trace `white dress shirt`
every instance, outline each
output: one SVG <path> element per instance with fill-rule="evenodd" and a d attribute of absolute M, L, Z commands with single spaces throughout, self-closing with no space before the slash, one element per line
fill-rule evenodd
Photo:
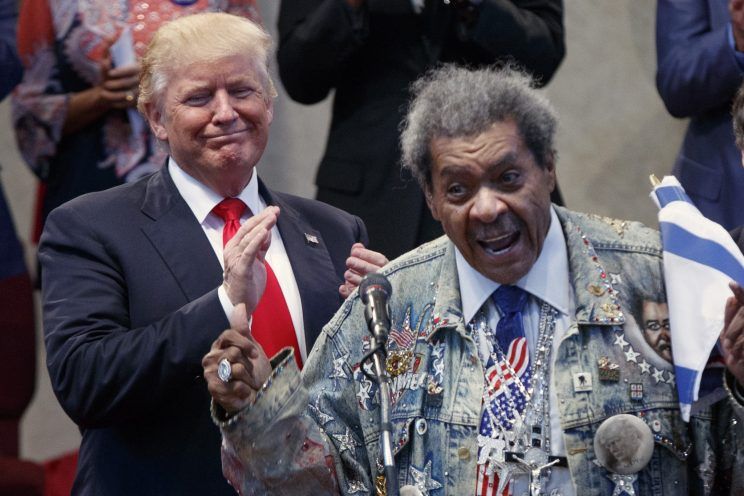
<path fill-rule="evenodd" d="M 531 356 L 531 360 L 535 360 L 535 345 L 538 338 L 540 305 L 536 298 L 546 302 L 558 311 L 552 345 L 550 401 L 550 430 L 551 454 L 565 457 L 565 446 L 562 436 L 559 415 L 555 414 L 558 404 L 555 389 L 552 385 L 553 367 L 559 343 L 575 320 L 575 307 L 573 290 L 569 280 L 568 258 L 565 239 L 556 213 L 551 207 L 551 222 L 542 250 L 537 260 L 528 273 L 515 284 L 530 294 L 523 317 L 524 330 Z M 461 296 L 464 320 L 469 323 L 484 304 L 490 328 L 495 329 L 500 317 L 495 305 L 490 297 L 500 284 L 486 277 L 470 266 L 460 252 L 456 248 L 456 260 Z M 560 488 L 560 494 L 566 496 L 575 494 L 567 468 L 553 468 L 548 489 Z M 486 336 L 482 334 L 477 337 L 481 356 L 487 356 L 491 349 Z"/>
<path fill-rule="evenodd" d="M 223 233 L 224 221 L 211 210 L 224 198 L 185 172 L 171 157 L 168 164 L 168 169 L 177 189 L 186 202 L 200 224 L 224 270 L 223 249 Z M 265 258 L 275 274 L 287 304 L 296 335 L 303 363 L 307 356 L 307 347 L 305 339 L 302 304 L 297 283 L 278 229 L 275 225 L 271 231 L 271 242 Z M 251 216 L 249 210 L 255 214 L 264 210 L 267 206 L 258 193 L 258 182 L 255 168 L 248 184 L 238 196 L 248 207 L 240 219 L 241 225 Z M 232 315 L 234 308 L 223 287 L 219 286 L 218 296 L 228 318 Z"/>

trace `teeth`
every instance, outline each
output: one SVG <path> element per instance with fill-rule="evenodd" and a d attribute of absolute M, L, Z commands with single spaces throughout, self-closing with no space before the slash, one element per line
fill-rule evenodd
<path fill-rule="evenodd" d="M 515 242 L 517 238 L 517 233 L 511 233 L 511 234 L 500 236 L 494 239 L 485 240 L 479 241 L 479 242 L 486 252 L 490 254 L 497 255 L 509 249 Z"/>

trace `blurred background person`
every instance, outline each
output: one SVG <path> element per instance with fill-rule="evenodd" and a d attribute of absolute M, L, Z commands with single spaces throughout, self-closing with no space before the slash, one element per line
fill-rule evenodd
<path fill-rule="evenodd" d="M 318 103 L 335 89 L 331 122 L 325 151 L 316 175 L 317 198 L 361 217 L 370 233 L 370 248 L 393 258 L 443 233 L 440 225 L 431 216 L 419 187 L 406 172 L 401 172 L 398 130 L 409 95 L 408 85 L 428 69 L 443 61 L 477 66 L 509 61 L 516 61 L 546 85 L 565 55 L 562 0 L 454 0 L 450 2 L 415 0 L 283 0 L 280 5 L 278 62 L 281 80 L 291 98 L 303 104 Z"/>
<path fill-rule="evenodd" d="M 30 278 L 26 267 L 22 245 L 17 235 L 7 201 L 0 180 L 0 375 L 3 379 L 0 395 L 0 494 L 7 496 L 31 496 L 43 494 L 44 482 L 42 466 L 20 459 L 20 420 L 31 400 L 34 391 L 36 375 L 35 325 Z M 0 100 L 4 99 L 22 78 L 23 69 L 16 51 L 16 33 L 17 11 L 15 0 L 0 0 Z"/>
<path fill-rule="evenodd" d="M 163 166 L 166 155 L 135 110 L 139 72 L 138 60 L 156 29 L 169 20 L 202 11 L 224 11 L 260 20 L 255 0 L 135 0 L 131 2 L 60 0 L 24 0 L 20 12 L 18 38 L 20 55 L 26 69 L 24 78 L 13 96 L 13 118 L 18 146 L 23 158 L 41 181 L 36 227 L 40 228 L 49 212 L 66 201 L 85 193 L 105 189 L 123 182 L 134 180 Z"/>
<path fill-rule="evenodd" d="M 744 223 L 744 206 L 741 199 L 744 192 L 744 173 L 732 130 L 730 108 L 735 94 L 744 79 L 744 0 L 659 0 L 657 4 L 656 36 L 657 54 L 657 89 L 668 111 L 675 117 L 687 117 L 691 119 L 673 170 L 686 192 L 704 215 L 730 229 Z"/>

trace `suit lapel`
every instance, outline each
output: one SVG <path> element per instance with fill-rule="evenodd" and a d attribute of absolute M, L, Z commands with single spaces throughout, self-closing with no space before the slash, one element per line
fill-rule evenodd
<path fill-rule="evenodd" d="M 308 353 L 318 336 L 322 328 L 336 311 L 342 300 L 337 289 L 341 282 L 335 270 L 324 240 L 319 231 L 315 230 L 302 215 L 283 200 L 280 195 L 269 191 L 259 179 L 259 191 L 266 204 L 278 206 L 281 211 L 277 225 L 297 283 L 302 303 L 304 327 Z"/>
<path fill-rule="evenodd" d="M 154 174 L 150 179 L 142 206 L 142 212 L 155 221 L 143 227 L 144 234 L 148 237 L 166 265 L 170 268 L 188 301 L 193 301 L 220 285 L 222 281 L 222 268 L 202 228 L 197 221 L 193 213 L 179 193 L 168 172 L 167 167 L 163 167 L 160 171 Z"/>

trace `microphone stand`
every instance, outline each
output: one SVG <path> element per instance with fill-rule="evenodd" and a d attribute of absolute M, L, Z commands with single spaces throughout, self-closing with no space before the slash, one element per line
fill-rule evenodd
<path fill-rule="evenodd" d="M 386 357 L 384 345 L 387 338 L 387 332 L 380 332 L 370 323 L 369 327 L 372 335 L 370 342 L 371 349 L 362 359 L 362 371 L 369 379 L 379 384 L 380 402 L 380 450 L 382 455 L 384 471 L 386 482 L 386 496 L 399 496 L 397 472 L 394 462 L 392 446 L 392 425 L 390 421 L 390 378 L 384 366 Z M 363 365 L 371 359 L 373 364 L 374 375 L 368 374 Z"/>

